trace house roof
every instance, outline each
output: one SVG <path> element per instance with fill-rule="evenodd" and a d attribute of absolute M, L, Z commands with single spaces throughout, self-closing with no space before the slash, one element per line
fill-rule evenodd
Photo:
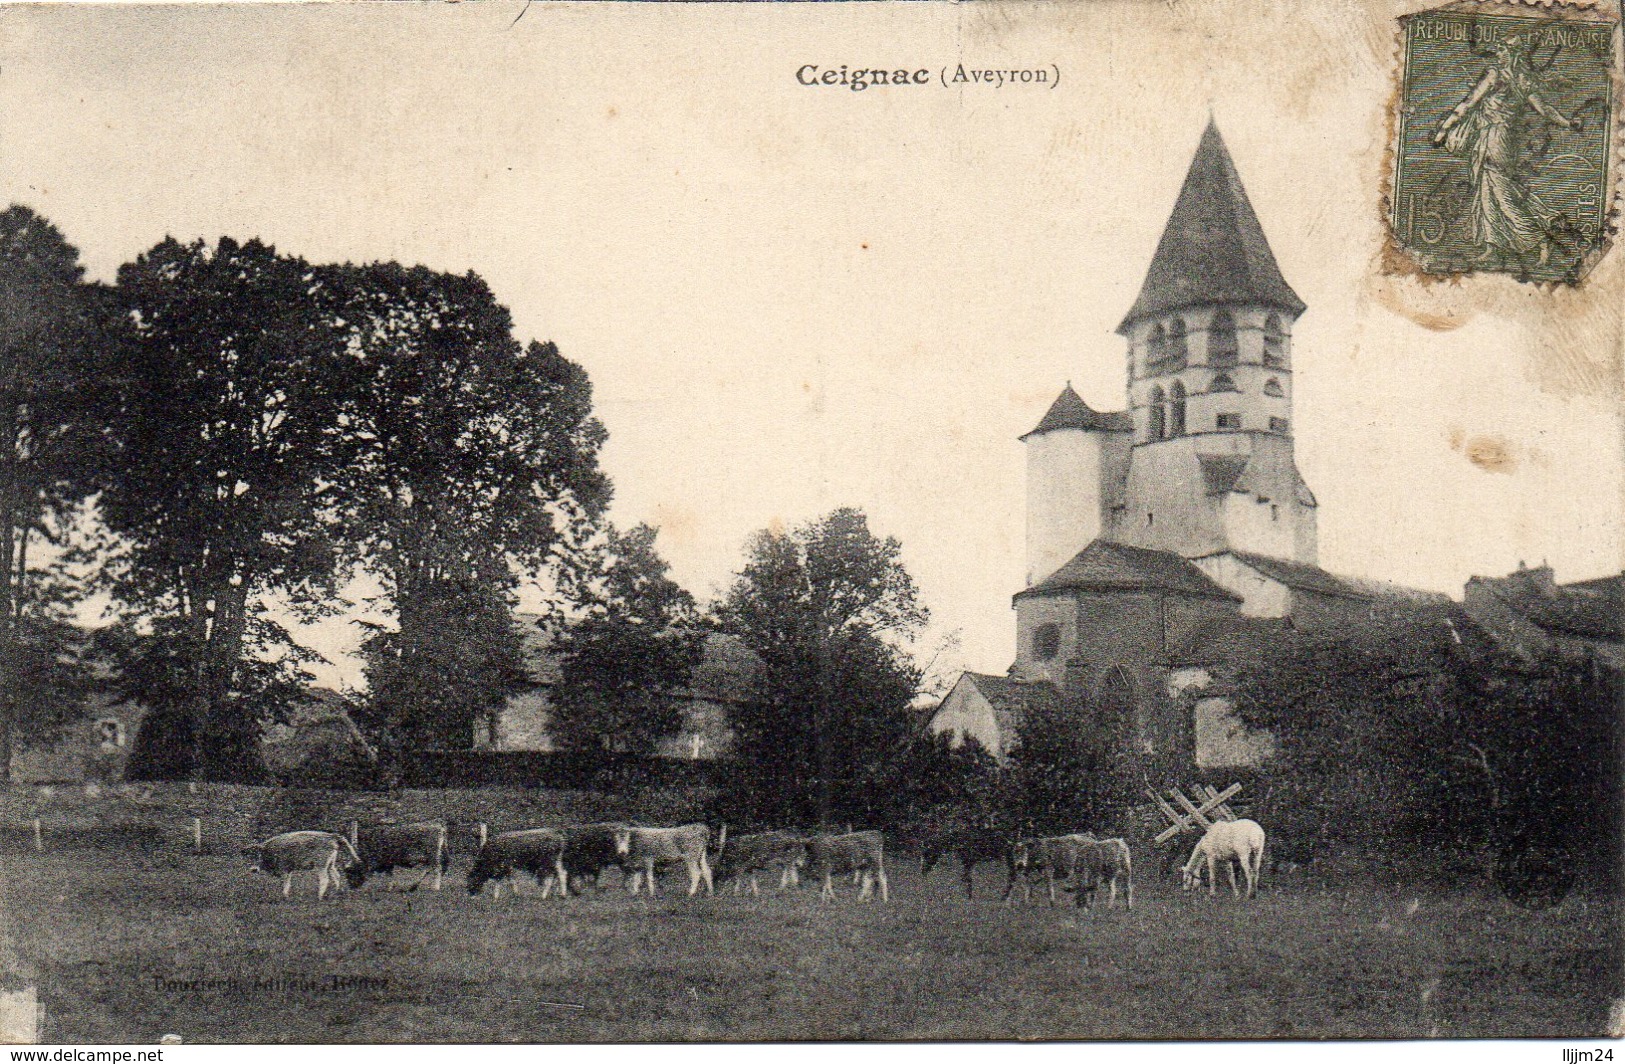
<path fill-rule="evenodd" d="M 1314 565 L 1270 557 L 1240 550 L 1231 550 L 1231 554 L 1240 561 L 1269 578 L 1294 589 L 1305 590 L 1328 595 L 1366 600 L 1373 599 L 1373 595 Z"/>
<path fill-rule="evenodd" d="M 1559 585 L 1557 597 L 1544 603 L 1542 607 L 1531 614 L 1531 619 L 1549 631 L 1597 640 L 1617 642 L 1625 638 L 1625 574 Z"/>
<path fill-rule="evenodd" d="M 1098 412 L 1089 407 L 1068 382 L 1037 426 L 1019 439 L 1024 440 L 1032 436 L 1063 429 L 1077 429 L 1099 431 L 1116 431 L 1129 432 L 1133 430 L 1132 416 L 1127 411 L 1111 412 Z"/>
<path fill-rule="evenodd" d="M 1202 137 L 1139 294 L 1117 331 L 1124 332 L 1136 321 L 1187 306 L 1225 303 L 1269 306 L 1297 316 L 1306 308 L 1284 279 L 1215 123 L 1211 119 Z"/>
<path fill-rule="evenodd" d="M 1007 698 L 1020 684 L 1008 677 L 967 671 L 961 675 L 968 680 L 990 701 L 999 698 Z"/>
<path fill-rule="evenodd" d="M 723 702 L 749 701 L 754 695 L 762 668 L 761 660 L 736 636 L 724 633 L 708 633 L 705 639 L 702 659 L 691 677 L 690 693 L 696 697 Z"/>
<path fill-rule="evenodd" d="M 350 700 L 343 694 L 328 688 L 314 687 L 304 690 L 304 696 L 289 707 L 286 723 L 275 724 L 265 728 L 261 750 L 266 763 L 274 772 L 283 773 L 299 770 L 306 765 L 348 759 L 375 760 L 376 754 L 349 713 Z"/>
<path fill-rule="evenodd" d="M 1519 571 L 1502 578 L 1472 577 L 1468 584 L 1486 587 L 1509 608 L 1552 635 L 1606 642 L 1625 641 L 1625 574 L 1559 585 L 1550 580 L 1551 570 L 1545 566 Z"/>
<path fill-rule="evenodd" d="M 1034 700 L 1041 699 L 1053 704 L 1060 699 L 1058 688 L 1046 681 L 1022 682 L 1007 677 L 966 671 L 962 676 L 974 685 L 988 701 L 992 709 L 998 733 L 1006 744 L 1018 733 L 1027 706 Z"/>
<path fill-rule="evenodd" d="M 1100 590 L 1157 590 L 1190 596 L 1241 601 L 1238 597 L 1217 584 L 1188 560 L 1170 552 L 1134 547 L 1097 538 L 1045 580 L 1017 594 L 1016 598 L 1073 589 Z"/>

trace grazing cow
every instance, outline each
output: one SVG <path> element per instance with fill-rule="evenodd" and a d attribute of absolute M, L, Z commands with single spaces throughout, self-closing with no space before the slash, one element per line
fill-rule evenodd
<path fill-rule="evenodd" d="M 1205 862 L 1211 895 L 1216 894 L 1216 864 L 1222 861 L 1228 870 L 1233 894 L 1240 897 L 1235 871 L 1235 862 L 1241 864 L 1246 881 L 1246 898 L 1252 898 L 1255 894 L 1266 840 L 1263 828 L 1252 819 L 1220 821 L 1213 824 L 1195 847 L 1183 870 L 1183 887 L 1187 891 L 1200 884 L 1201 866 Z"/>
<path fill-rule="evenodd" d="M 590 878 L 596 885 L 604 869 L 621 867 L 621 858 L 617 850 L 617 834 L 628 826 L 618 821 L 577 825 L 570 825 L 557 829 L 566 837 L 562 859 L 565 875 L 562 893 L 568 895 L 570 881 Z M 573 893 L 582 893 L 578 887 Z"/>
<path fill-rule="evenodd" d="M 657 864 L 673 865 L 680 862 L 685 866 L 690 878 L 689 897 L 696 894 L 702 881 L 708 894 L 714 893 L 714 881 L 707 854 L 711 836 L 710 827 L 702 822 L 674 827 L 646 827 L 624 826 L 616 832 L 616 851 L 630 877 L 630 889 L 633 894 L 637 894 L 642 878 L 646 876 L 650 896 L 656 896 L 655 872 Z"/>
<path fill-rule="evenodd" d="M 559 882 L 561 897 L 564 891 L 565 875 L 563 857 L 566 846 L 566 836 L 562 831 L 546 829 L 530 829 L 503 833 L 488 837 L 477 853 L 467 877 L 467 888 L 470 895 L 478 895 L 487 881 L 493 883 L 492 900 L 499 898 L 502 882 L 516 873 L 528 872 L 542 888 L 544 898 L 548 896 L 555 881 Z"/>
<path fill-rule="evenodd" d="M 1084 849 L 1098 840 L 1090 833 L 1079 833 L 1070 835 L 1019 840 L 1012 849 L 1012 863 L 1021 877 L 1024 901 L 1031 902 L 1031 881 L 1041 874 L 1045 879 L 1050 905 L 1054 905 L 1057 899 L 1055 885 L 1057 880 L 1065 882 L 1075 878 Z M 1004 900 L 1009 903 L 1011 896 L 1008 891 Z"/>
<path fill-rule="evenodd" d="M 866 900 L 871 896 L 878 880 L 882 901 L 889 901 L 889 886 L 884 867 L 884 841 L 881 832 L 870 830 L 837 835 L 817 834 L 807 840 L 807 862 L 813 873 L 823 879 L 822 896 L 831 899 L 835 896 L 832 877 L 837 874 L 855 873 L 860 877 L 861 887 L 858 900 Z"/>
<path fill-rule="evenodd" d="M 714 878 L 721 881 L 733 880 L 736 894 L 742 893 L 747 880 L 751 894 L 760 894 L 756 875 L 763 871 L 778 871 L 780 891 L 796 882 L 798 869 L 805 866 L 807 859 L 807 840 L 799 834 L 783 830 L 743 836 L 730 840 L 715 860 Z"/>
<path fill-rule="evenodd" d="M 1131 854 L 1127 842 L 1119 837 L 1084 843 L 1079 850 L 1074 883 L 1077 905 L 1088 909 L 1098 888 L 1104 883 L 1110 887 L 1108 909 L 1115 906 L 1120 881 L 1126 887 L 1126 907 L 1132 910 L 1133 890 Z"/>
<path fill-rule="evenodd" d="M 242 852 L 250 858 L 250 870 L 283 877 L 283 897 L 290 897 L 293 874 L 300 871 L 316 871 L 319 898 L 325 898 L 329 884 L 338 889 L 340 870 L 351 888 L 359 888 L 367 878 L 365 868 L 348 839 L 341 835 L 323 831 L 302 830 L 283 833 L 244 847 Z"/>
<path fill-rule="evenodd" d="M 441 890 L 444 873 L 450 868 L 451 856 L 447 840 L 447 826 L 441 821 L 432 821 L 402 825 L 384 824 L 362 826 L 352 823 L 352 840 L 368 874 L 390 875 L 398 868 L 422 868 L 422 875 L 406 890 L 415 891 L 433 873 L 434 877 L 433 890 Z"/>
<path fill-rule="evenodd" d="M 921 853 L 921 876 L 928 876 L 943 857 L 951 854 L 959 860 L 962 882 L 968 899 L 973 897 L 973 872 L 976 865 L 992 862 L 1003 863 L 1007 872 L 1005 899 L 1009 897 L 1017 882 L 1012 841 L 1005 832 L 989 827 L 962 826 L 930 832 L 924 841 Z"/>

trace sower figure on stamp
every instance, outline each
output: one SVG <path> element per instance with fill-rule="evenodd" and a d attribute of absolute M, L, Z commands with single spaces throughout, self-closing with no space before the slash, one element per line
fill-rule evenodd
<path fill-rule="evenodd" d="M 1552 237 L 1547 228 L 1558 212 L 1549 209 L 1528 186 L 1522 156 L 1524 118 L 1531 110 L 1556 125 L 1579 131 L 1581 120 L 1567 118 L 1543 98 L 1519 36 L 1514 33 L 1495 45 L 1492 59 L 1472 91 L 1442 120 L 1433 141 L 1469 159 L 1472 176 L 1470 211 L 1472 237 L 1482 261 L 1499 254 L 1521 257 L 1538 249 L 1540 264 L 1545 264 L 1550 254 Z"/>

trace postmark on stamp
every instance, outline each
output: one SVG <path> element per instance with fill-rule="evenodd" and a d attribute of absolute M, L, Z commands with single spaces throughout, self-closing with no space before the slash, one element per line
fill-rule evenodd
<path fill-rule="evenodd" d="M 1483 271 L 1508 273 L 1526 281 L 1576 283 L 1606 249 L 1615 175 L 1616 99 L 1612 74 L 1616 24 L 1598 19 L 1541 14 L 1489 14 L 1458 5 L 1403 17 L 1400 97 L 1390 204 L 1393 237 L 1424 273 L 1444 276 Z"/>

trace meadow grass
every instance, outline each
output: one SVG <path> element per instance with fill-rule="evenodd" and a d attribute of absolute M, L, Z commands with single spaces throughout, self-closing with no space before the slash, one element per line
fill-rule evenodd
<path fill-rule="evenodd" d="M 16 951 L 46 1005 L 45 1039 L 54 1042 L 151 1042 L 172 1031 L 189 1042 L 610 1041 L 744 1039 L 1043 1039 L 1573 1037 L 1603 1034 L 1622 970 L 1616 906 L 1575 896 L 1553 910 L 1528 913 L 1481 889 L 1429 892 L 1277 879 L 1253 902 L 1185 895 L 1143 870 L 1133 912 L 997 903 L 998 877 L 985 870 L 978 880 L 989 896 L 966 901 L 950 868 L 923 880 L 907 861 L 893 860 L 891 904 L 859 904 L 849 881 L 831 903 L 811 888 L 754 898 L 682 896 L 679 875 L 666 877 L 661 898 L 631 897 L 613 886 L 567 902 L 528 893 L 471 899 L 454 873 L 443 891 L 389 892 L 381 880 L 318 903 L 309 876 L 285 902 L 277 880 L 248 874 L 240 858 L 157 847 L 142 851 L 86 849 L 0 858 L 0 884 Z M 315 981 L 318 989 L 262 985 L 277 980 Z M 197 988 L 176 985 L 194 980 L 237 980 Z"/>

